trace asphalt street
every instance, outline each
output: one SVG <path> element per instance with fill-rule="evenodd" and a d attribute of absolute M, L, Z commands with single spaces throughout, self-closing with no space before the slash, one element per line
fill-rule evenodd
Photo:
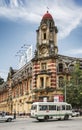
<path fill-rule="evenodd" d="M 82 130 L 82 117 L 73 117 L 73 118 L 66 121 L 62 120 L 63 121 L 56 121 L 58 120 L 43 122 L 38 122 L 37 120 L 29 118 L 25 118 L 26 117 L 22 118 L 18 118 L 14 121 L 10 122 L 0 122 L 0 130 Z"/>

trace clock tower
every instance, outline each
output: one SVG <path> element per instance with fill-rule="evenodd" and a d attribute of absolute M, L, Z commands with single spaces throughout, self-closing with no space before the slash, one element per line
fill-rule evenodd
<path fill-rule="evenodd" d="M 33 88 L 35 88 L 39 90 L 41 89 L 39 88 L 43 89 L 44 93 L 43 92 L 43 97 L 46 96 L 47 96 L 46 89 L 50 89 L 51 91 L 53 90 L 55 95 L 55 91 L 54 91 L 57 85 L 57 80 L 56 73 L 57 67 L 56 69 L 56 64 L 57 60 L 56 62 L 58 52 L 57 41 L 57 33 L 58 31 L 56 25 L 55 27 L 55 23 L 51 14 L 47 11 L 43 16 L 37 31 L 37 40 L 36 47 L 35 56 L 32 61 L 33 61 Z M 40 94 L 39 91 L 38 93 Z M 51 96 L 52 98 L 52 95 Z"/>
<path fill-rule="evenodd" d="M 56 56 L 58 52 L 57 41 L 57 33 L 58 31 L 56 26 L 55 25 L 52 15 L 47 11 L 46 14 L 43 15 L 40 25 L 37 31 L 37 43 L 36 47 L 37 49 L 36 50 L 38 58 L 43 57 Z"/>

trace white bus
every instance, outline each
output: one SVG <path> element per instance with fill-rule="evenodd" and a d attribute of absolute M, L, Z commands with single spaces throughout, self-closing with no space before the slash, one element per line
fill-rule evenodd
<path fill-rule="evenodd" d="M 69 104 L 65 102 L 35 102 L 32 104 L 31 111 L 31 118 L 34 118 L 38 120 L 39 121 L 43 121 L 41 120 L 46 121 L 50 119 L 55 119 L 62 120 L 60 119 L 68 120 L 70 116 L 71 118 L 72 114 L 72 108 L 71 104 Z"/>

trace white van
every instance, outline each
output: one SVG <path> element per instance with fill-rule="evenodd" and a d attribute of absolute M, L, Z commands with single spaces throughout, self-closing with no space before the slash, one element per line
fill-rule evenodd
<path fill-rule="evenodd" d="M 35 102 L 32 104 L 31 111 L 31 118 L 35 118 L 39 121 L 46 121 L 50 119 L 59 119 L 57 120 L 62 119 L 66 120 L 70 119 L 68 118 L 72 116 L 72 109 L 71 104 L 69 104 L 65 102 Z"/>
<path fill-rule="evenodd" d="M 12 115 L 8 115 L 8 114 L 4 112 L 0 112 L 0 121 L 12 122 L 10 121 L 14 120 L 14 116 Z"/>

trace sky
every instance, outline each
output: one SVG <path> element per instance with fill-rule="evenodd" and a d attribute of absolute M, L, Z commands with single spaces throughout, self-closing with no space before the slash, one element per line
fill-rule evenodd
<path fill-rule="evenodd" d="M 0 76 L 4 78 L 6 80 L 7 75 L 9 71 L 10 66 L 11 67 L 14 69 L 18 69 L 19 60 L 19 56 L 16 56 L 17 52 L 22 48 L 24 44 L 31 45 L 33 46 L 33 51 L 34 51 L 36 44 L 36 31 L 38 28 L 40 24 L 41 20 L 43 16 L 46 13 L 47 9 L 52 16 L 58 29 L 57 43 L 58 45 L 58 53 L 64 55 L 73 57 L 82 58 L 82 0 L 0 0 Z"/>

